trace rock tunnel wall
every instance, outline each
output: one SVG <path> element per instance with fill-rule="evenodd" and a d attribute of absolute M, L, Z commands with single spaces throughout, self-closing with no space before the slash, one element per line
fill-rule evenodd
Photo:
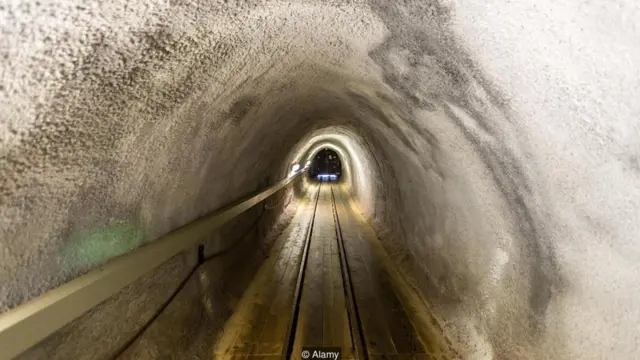
<path fill-rule="evenodd" d="M 301 158 L 317 137 L 326 137 L 347 152 L 352 169 L 348 183 L 360 206 L 380 230 L 384 243 L 413 278 L 469 358 L 520 359 L 631 359 L 637 357 L 639 271 L 636 238 L 640 230 L 639 137 L 640 31 L 633 21 L 640 13 L 636 2 L 456 1 L 161 1 L 143 2 L 0 1 L 1 68 L 0 107 L 0 308 L 6 310 L 123 253 L 144 244 L 229 201 L 285 176 L 292 160 Z"/>

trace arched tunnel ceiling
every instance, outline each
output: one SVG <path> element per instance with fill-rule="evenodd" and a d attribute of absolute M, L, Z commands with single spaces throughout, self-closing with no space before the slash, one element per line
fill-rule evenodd
<path fill-rule="evenodd" d="M 2 0 L 0 4 L 0 108 L 0 310 L 11 308 L 108 260 L 154 239 L 242 195 L 287 175 L 290 165 L 318 141 L 329 141 L 347 154 L 353 193 L 372 222 L 386 234 L 388 246 L 407 256 L 407 267 L 420 277 L 422 289 L 468 347 L 500 358 L 591 359 L 638 357 L 638 328 L 640 201 L 639 163 L 640 107 L 640 32 L 634 22 L 640 12 L 636 1 L 436 1 L 216 1 L 112 2 Z"/>

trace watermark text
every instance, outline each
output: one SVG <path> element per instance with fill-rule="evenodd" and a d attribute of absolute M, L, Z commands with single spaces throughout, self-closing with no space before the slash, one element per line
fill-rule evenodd
<path fill-rule="evenodd" d="M 341 360 L 341 348 L 337 347 L 304 347 L 301 354 L 302 359 L 320 359 Z"/>

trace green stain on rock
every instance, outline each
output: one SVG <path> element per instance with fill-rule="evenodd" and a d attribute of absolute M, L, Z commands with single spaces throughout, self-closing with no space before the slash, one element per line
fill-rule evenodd
<path fill-rule="evenodd" d="M 69 244 L 64 253 L 65 262 L 74 267 L 83 267 L 100 264 L 111 258 L 124 254 L 136 248 L 141 245 L 144 237 L 142 229 L 132 223 L 125 221 L 117 221 L 111 225 L 91 231 L 82 231 L 72 235 Z"/>

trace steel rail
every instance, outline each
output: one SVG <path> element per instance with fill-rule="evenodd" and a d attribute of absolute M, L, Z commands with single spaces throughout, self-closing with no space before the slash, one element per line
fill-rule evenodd
<path fill-rule="evenodd" d="M 369 359 L 366 342 L 359 310 L 358 308 L 353 284 L 351 280 L 350 271 L 340 223 L 333 188 L 331 185 L 331 193 L 332 207 L 334 218 L 336 235 L 336 239 L 338 244 L 340 260 L 340 265 L 343 282 L 343 286 L 347 303 L 347 310 L 349 323 L 350 327 L 351 339 L 355 349 L 356 358 L 365 360 Z"/>
<path fill-rule="evenodd" d="M 306 167 L 258 193 L 237 201 L 202 217 L 150 243 L 131 252 L 115 258 L 83 275 L 72 280 L 0 315 L 0 360 L 11 359 L 22 353 L 104 301 L 118 293 L 125 287 L 181 252 L 201 243 L 203 238 L 208 234 L 285 187 L 308 169 Z"/>
<path fill-rule="evenodd" d="M 304 247 L 297 280 L 290 320 L 285 335 L 281 356 L 282 360 L 291 360 L 294 348 L 296 331 L 302 297 L 302 293 L 306 271 L 308 255 L 315 222 L 316 212 L 322 184 L 319 184 L 317 192 L 314 207 L 305 238 Z"/>

